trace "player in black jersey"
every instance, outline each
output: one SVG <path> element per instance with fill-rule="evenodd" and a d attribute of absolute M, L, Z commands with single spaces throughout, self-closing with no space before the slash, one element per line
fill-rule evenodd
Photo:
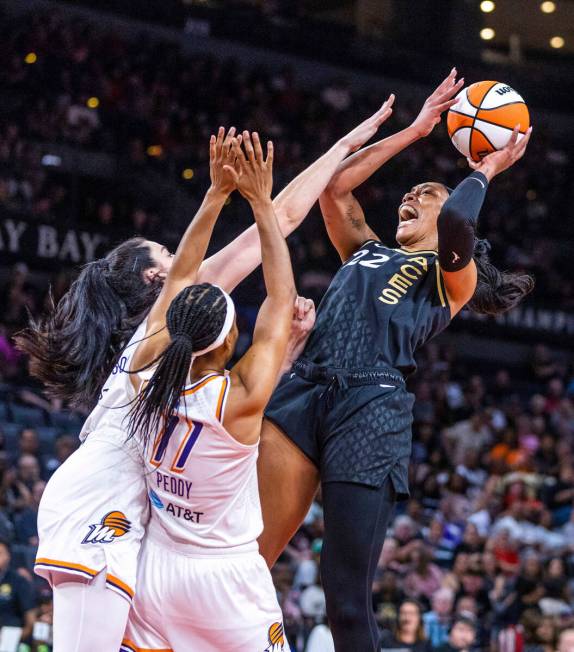
<path fill-rule="evenodd" d="M 318 308 L 316 323 L 301 358 L 283 378 L 268 406 L 260 449 L 260 489 L 265 525 L 259 550 L 271 566 L 305 516 L 320 480 L 322 485 L 325 528 L 321 565 L 328 614 L 337 652 L 366 652 L 378 649 L 380 634 L 372 610 L 371 585 L 394 501 L 408 494 L 407 472 L 410 453 L 413 396 L 405 390 L 404 377 L 415 371 L 415 350 L 444 329 L 465 304 L 482 313 L 496 314 L 512 307 L 533 287 L 531 277 L 502 273 L 488 262 L 485 242 L 476 240 L 475 226 L 490 180 L 523 156 L 531 133 L 520 140 L 516 129 L 506 149 L 488 155 L 453 192 L 439 182 L 424 182 L 409 189 L 400 205 L 396 247 L 384 245 L 369 226 L 352 190 L 369 178 L 380 166 L 414 141 L 430 133 L 462 85 L 454 70 L 427 100 L 412 126 L 352 155 L 341 164 L 320 200 L 329 235 L 343 262 Z"/>

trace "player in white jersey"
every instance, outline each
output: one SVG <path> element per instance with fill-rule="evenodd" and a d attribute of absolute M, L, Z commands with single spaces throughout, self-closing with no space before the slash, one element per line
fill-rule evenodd
<path fill-rule="evenodd" d="M 263 528 L 257 481 L 258 444 L 264 409 L 275 386 L 289 340 L 295 287 L 288 249 L 275 218 L 270 197 L 272 182 L 272 147 L 265 158 L 257 138 L 252 144 L 248 134 L 243 140 L 247 159 L 235 140 L 239 192 L 251 203 L 260 235 L 267 298 L 259 311 L 251 347 L 229 373 L 224 370 L 233 354 L 238 335 L 232 299 L 220 288 L 207 284 L 189 286 L 174 299 L 165 314 L 152 310 L 148 326 L 149 337 L 139 345 L 131 363 L 137 369 L 153 365 L 153 375 L 146 382 L 134 376 L 134 383 L 140 391 L 130 416 L 130 431 L 143 447 L 152 512 L 138 567 L 138 593 L 135 598 L 122 650 L 126 652 L 148 651 L 199 652 L 281 652 L 286 649 L 282 618 L 269 570 L 259 554 L 257 540 Z"/>
<path fill-rule="evenodd" d="M 188 228 L 174 259 L 162 245 L 136 238 L 121 244 L 104 258 L 88 265 L 51 314 L 39 323 L 33 323 L 18 339 L 20 347 L 31 357 L 31 372 L 44 383 L 50 394 L 73 404 L 99 403 L 82 430 L 83 445 L 53 476 L 44 495 L 40 512 L 40 546 L 36 569 L 56 588 L 54 618 L 55 652 L 89 652 L 116 651 L 124 631 L 130 598 L 135 588 L 135 568 L 148 508 L 142 465 L 131 444 L 124 447 L 121 410 L 108 407 L 124 405 L 114 391 L 123 391 L 121 382 L 132 347 L 120 353 L 130 339 L 137 342 L 136 327 L 146 317 L 161 288 L 168 284 L 172 295 L 193 281 L 216 282 L 229 292 L 261 262 L 258 232 L 252 227 L 200 266 L 199 272 L 193 268 L 191 255 L 195 250 L 193 234 Z M 387 105 L 351 132 L 293 181 L 273 201 L 282 231 L 287 234 L 299 225 L 343 158 L 370 138 L 391 112 Z M 199 213 L 219 211 L 233 187 L 221 185 L 221 164 L 217 183 L 212 184 Z M 215 146 L 220 165 L 225 145 L 221 128 Z"/>

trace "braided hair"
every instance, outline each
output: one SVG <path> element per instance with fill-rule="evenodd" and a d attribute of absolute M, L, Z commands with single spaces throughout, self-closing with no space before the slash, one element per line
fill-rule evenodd
<path fill-rule="evenodd" d="M 130 412 L 128 428 L 129 438 L 137 434 L 147 446 L 151 433 L 158 431 L 161 419 L 169 417 L 177 408 L 181 395 L 186 383 L 194 351 L 201 351 L 215 342 L 223 327 L 227 312 L 227 302 L 223 293 L 219 288 L 207 283 L 186 287 L 172 300 L 166 315 L 166 323 L 171 341 L 164 351 L 153 361 L 145 367 L 157 366 L 149 382 L 144 384 Z M 144 370 L 138 369 L 134 373 Z"/>
<path fill-rule="evenodd" d="M 470 310 L 479 314 L 495 315 L 504 313 L 516 306 L 534 287 L 534 280 L 530 275 L 501 271 L 489 261 L 490 243 L 484 239 L 476 239 L 473 257 L 478 271 L 477 287 L 473 296 L 467 305 Z"/>
<path fill-rule="evenodd" d="M 47 396 L 60 399 L 76 407 L 82 405 L 93 407 L 103 385 L 110 374 L 118 356 L 150 309 L 159 295 L 162 285 L 160 280 L 148 283 L 144 279 L 144 271 L 156 265 L 144 238 L 132 238 L 119 245 L 104 258 L 87 264 L 56 307 L 51 296 L 51 308 L 48 315 L 36 321 L 31 318 L 28 327 L 16 335 L 15 340 L 18 348 L 29 356 L 29 373 L 44 384 Z"/>

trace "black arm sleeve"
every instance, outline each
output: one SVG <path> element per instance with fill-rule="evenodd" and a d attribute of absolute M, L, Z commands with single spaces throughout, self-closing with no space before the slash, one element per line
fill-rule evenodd
<path fill-rule="evenodd" d="M 481 172 L 475 171 L 460 183 L 454 190 L 444 204 L 439 215 L 437 224 L 438 234 L 439 264 L 443 270 L 450 272 L 462 269 L 471 261 L 474 249 L 475 233 L 478 217 L 485 198 L 489 180 Z"/>

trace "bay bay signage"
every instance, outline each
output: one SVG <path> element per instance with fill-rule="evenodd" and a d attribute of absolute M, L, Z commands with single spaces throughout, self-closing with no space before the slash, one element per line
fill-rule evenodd
<path fill-rule="evenodd" d="M 52 224 L 42 224 L 12 216 L 8 217 L 0 214 L 0 263 L 5 264 L 24 260 L 33 266 L 45 267 L 51 263 L 55 263 L 59 266 L 66 265 L 72 266 L 89 262 L 103 255 L 115 239 L 112 234 L 90 231 L 79 228 L 70 228 Z"/>

